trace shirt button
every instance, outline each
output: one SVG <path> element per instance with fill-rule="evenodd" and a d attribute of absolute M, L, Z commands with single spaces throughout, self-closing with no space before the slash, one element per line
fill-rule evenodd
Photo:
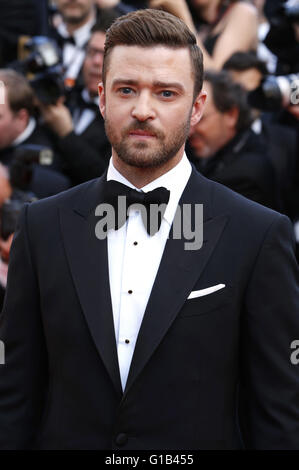
<path fill-rule="evenodd" d="M 129 344 L 130 342 L 127 338 L 125 341 L 126 344 Z"/>
<path fill-rule="evenodd" d="M 125 433 L 121 433 L 117 435 L 115 439 L 115 442 L 117 446 L 122 446 L 126 444 L 128 440 L 128 438 L 126 434 Z"/>
<path fill-rule="evenodd" d="M 135 246 L 139 244 L 138 243 L 136 240 L 134 243 Z"/>
<path fill-rule="evenodd" d="M 128 293 L 131 294 L 134 292 L 132 290 L 128 290 Z"/>

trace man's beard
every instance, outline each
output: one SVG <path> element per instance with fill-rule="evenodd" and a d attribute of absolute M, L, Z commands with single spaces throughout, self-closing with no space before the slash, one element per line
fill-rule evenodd
<path fill-rule="evenodd" d="M 106 134 L 112 146 L 120 160 L 129 165 L 140 168 L 156 168 L 162 166 L 175 157 L 175 156 L 186 141 L 189 132 L 191 111 L 187 120 L 181 125 L 172 131 L 172 135 L 167 139 L 164 133 L 156 129 L 146 122 L 136 122 L 121 132 L 121 138 L 117 137 L 113 124 L 107 116 L 105 122 L 105 128 Z M 130 141 L 129 132 L 137 129 L 153 133 L 155 134 L 154 140 L 161 145 L 151 147 L 151 142 L 142 141 L 136 142 Z"/>
<path fill-rule="evenodd" d="M 62 14 L 64 22 L 74 25 L 80 24 L 87 19 L 90 13 L 89 9 L 88 11 L 84 10 L 77 16 L 75 16 L 69 15 L 65 13 Z"/>

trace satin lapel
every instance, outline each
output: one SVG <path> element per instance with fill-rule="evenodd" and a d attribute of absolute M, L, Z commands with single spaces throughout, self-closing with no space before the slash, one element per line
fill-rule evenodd
<path fill-rule="evenodd" d="M 77 205 L 74 209 L 60 209 L 60 216 L 61 225 L 65 248 L 72 276 L 85 317 L 92 337 L 103 362 L 114 384 L 116 390 L 122 395 L 122 391 L 118 364 L 110 290 L 108 268 L 107 240 L 99 240 L 95 234 L 95 227 L 98 220 L 94 215 L 96 206 L 101 202 L 101 196 L 102 178 L 89 186 L 84 198 Z"/>
<path fill-rule="evenodd" d="M 204 218 L 203 231 L 203 246 L 200 250 L 189 251 L 185 249 L 185 238 L 174 240 L 171 236 L 167 241 L 160 265 L 139 333 L 124 394 L 123 399 L 161 341 L 188 297 L 194 285 L 199 278 L 219 240 L 229 217 L 225 214 L 211 219 L 211 205 L 210 200 L 211 186 L 203 177 L 193 170 L 191 177 L 181 198 L 180 204 L 203 203 Z"/>

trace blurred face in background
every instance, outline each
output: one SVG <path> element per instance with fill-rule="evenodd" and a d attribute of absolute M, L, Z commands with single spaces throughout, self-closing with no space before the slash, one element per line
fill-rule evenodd
<path fill-rule="evenodd" d="M 0 207 L 2 207 L 3 203 L 11 196 L 12 192 L 12 188 L 10 184 L 9 177 L 9 173 L 7 168 L 1 163 L 0 164 Z"/>
<path fill-rule="evenodd" d="M 248 68 L 250 69 L 240 71 L 234 70 L 229 70 L 229 72 L 233 80 L 237 83 L 239 83 L 242 87 L 248 91 L 251 91 L 257 88 L 260 84 L 263 77 L 262 73 L 257 69 L 255 68 Z"/>
<path fill-rule="evenodd" d="M 190 0 L 190 4 L 194 7 L 199 7 L 199 9 L 203 7 L 206 7 L 212 4 L 213 4 L 217 5 L 221 3 L 221 0 Z"/>
<path fill-rule="evenodd" d="M 0 104 L 0 149 L 6 148 L 11 145 L 16 138 L 23 132 L 27 125 L 29 119 L 28 114 L 24 109 L 17 112 L 12 111 L 8 102 L 7 94 L 5 92 L 5 98 L 4 103 Z"/>
<path fill-rule="evenodd" d="M 189 2 L 192 7 L 200 13 L 201 12 L 208 8 L 218 9 L 218 8 L 222 2 L 222 0 L 190 0 L 190 2 Z"/>
<path fill-rule="evenodd" d="M 292 26 L 293 26 L 293 28 L 295 36 L 296 41 L 299 42 L 299 22 L 294 22 Z"/>
<path fill-rule="evenodd" d="M 88 20 L 92 15 L 94 11 L 94 0 L 56 0 L 56 4 L 59 11 L 63 17 L 64 21 L 67 23 L 75 24 L 79 24 L 83 22 Z"/>
<path fill-rule="evenodd" d="M 98 96 L 98 85 L 102 78 L 102 71 L 104 50 L 105 38 L 105 33 L 101 32 L 94 32 L 88 44 L 86 52 L 86 56 L 83 67 L 83 75 L 85 86 L 88 89 L 90 96 Z"/>
<path fill-rule="evenodd" d="M 197 124 L 191 128 L 189 142 L 195 154 L 198 158 L 208 158 L 212 156 L 232 139 L 236 132 L 235 127 L 238 115 L 235 110 L 222 113 L 215 106 L 213 99 L 212 87 L 208 82 L 204 82 L 203 88 L 207 93 L 207 97 L 206 104 L 203 116 Z"/>
<path fill-rule="evenodd" d="M 0 254 L 1 260 L 8 264 L 9 260 L 9 257 L 12 243 L 14 234 L 13 232 L 12 234 L 10 234 L 8 238 L 5 240 L 0 237 Z"/>
<path fill-rule="evenodd" d="M 12 192 L 12 188 L 9 181 L 9 174 L 7 168 L 0 163 L 0 208 L 5 201 L 11 197 Z M 11 245 L 12 244 L 13 234 L 11 234 L 6 240 L 2 239 L 0 234 L 0 256 L 3 261 L 8 262 Z M 1 219 L 0 224 L 1 226 Z M 0 275 L 1 278 L 1 272 Z"/>

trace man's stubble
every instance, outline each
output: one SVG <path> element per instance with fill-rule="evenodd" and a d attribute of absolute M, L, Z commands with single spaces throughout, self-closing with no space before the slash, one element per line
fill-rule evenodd
<path fill-rule="evenodd" d="M 123 130 L 120 139 L 117 135 L 113 123 L 107 115 L 105 122 L 105 128 L 106 134 L 113 148 L 117 154 L 120 160 L 128 165 L 139 168 L 156 168 L 165 164 L 174 158 L 180 149 L 186 142 L 189 132 L 192 109 L 191 109 L 187 119 L 183 123 L 179 125 L 172 131 L 170 137 L 166 136 L 163 132 L 156 129 L 145 121 L 136 121 L 130 126 Z M 155 140 L 159 145 L 152 145 L 151 142 L 130 142 L 129 132 L 137 129 L 150 132 L 155 133 Z"/>

